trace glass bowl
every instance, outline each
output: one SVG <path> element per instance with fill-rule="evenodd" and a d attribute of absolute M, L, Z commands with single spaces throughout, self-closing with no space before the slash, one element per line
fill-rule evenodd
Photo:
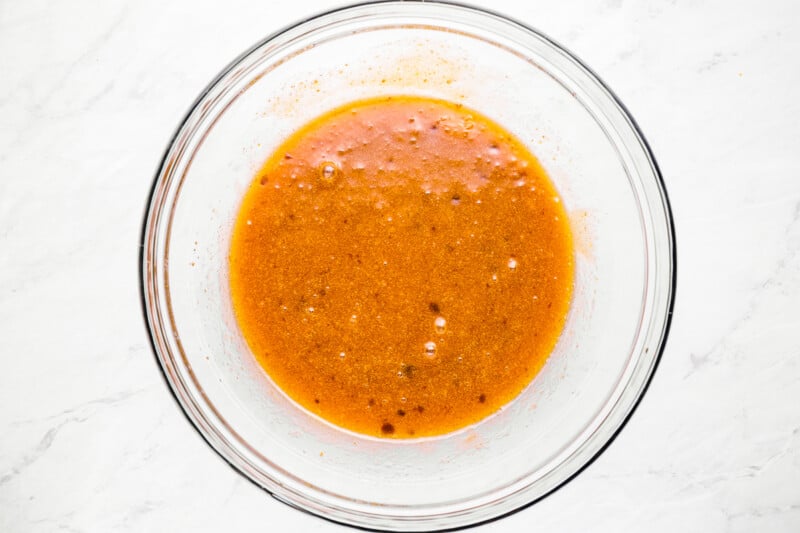
<path fill-rule="evenodd" d="M 597 455 L 622 426 L 646 388 L 666 339 L 673 301 L 675 264 L 673 231 L 667 199 L 655 161 L 632 118 L 605 85 L 575 57 L 543 35 L 517 22 L 475 8 L 441 3 L 387 2 L 347 7 L 298 23 L 259 43 L 223 70 L 202 93 L 173 137 L 155 180 L 143 235 L 142 286 L 145 312 L 158 360 L 178 402 L 206 441 L 233 467 L 283 502 L 335 521 L 363 527 L 390 530 L 427 530 L 459 527 L 502 516 L 544 496 L 568 480 Z M 401 440 L 377 439 L 342 430 L 305 411 L 279 390 L 256 362 L 238 330 L 229 298 L 227 259 L 233 224 L 242 197 L 260 165 L 291 132 L 322 112 L 354 100 L 386 94 L 424 95 L 463 103 L 502 124 L 532 149 L 558 188 L 570 216 L 577 250 L 573 302 L 561 338 L 543 369 L 522 394 L 491 417 L 465 429 L 439 437 Z"/>

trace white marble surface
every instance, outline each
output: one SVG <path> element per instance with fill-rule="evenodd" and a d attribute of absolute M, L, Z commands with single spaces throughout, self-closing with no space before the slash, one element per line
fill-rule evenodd
<path fill-rule="evenodd" d="M 226 3 L 39 1 L 0 1 L 0 455 L 0 532 L 276 531 L 346 531 L 341 527 L 299 512 L 273 500 L 227 466 L 196 434 L 171 398 L 150 350 L 140 308 L 137 280 L 139 230 L 151 180 L 167 141 L 190 102 L 223 65 L 262 36 L 296 19 L 330 6 L 322 1 L 230 0 Z M 581 476 L 535 506 L 475 531 L 800 531 L 800 103 L 800 4 L 790 0 L 734 2 L 724 0 L 565 2 L 497 1 L 490 6 L 540 28 L 590 63 L 628 105 L 653 146 L 673 201 L 679 252 L 678 296 L 671 338 L 648 394 L 619 438 Z"/>

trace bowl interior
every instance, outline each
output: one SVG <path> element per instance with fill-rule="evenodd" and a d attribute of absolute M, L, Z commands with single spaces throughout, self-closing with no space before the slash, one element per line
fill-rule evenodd
<path fill-rule="evenodd" d="M 349 522 L 386 528 L 402 522 L 432 527 L 476 520 L 480 508 L 499 514 L 542 495 L 577 471 L 618 428 L 647 380 L 662 342 L 671 278 L 671 248 L 662 249 L 669 236 L 668 217 L 652 160 L 623 111 L 587 71 L 543 37 L 498 17 L 455 6 L 384 4 L 336 12 L 296 27 L 254 48 L 220 77 L 193 109 L 169 150 L 156 187 L 147 233 L 146 296 L 157 351 L 180 402 L 213 446 L 246 475 L 290 503 Z M 559 343 L 542 371 L 519 397 L 496 414 L 469 428 L 441 437 L 407 440 L 382 440 L 351 433 L 331 425 L 300 408 L 280 391 L 256 362 L 238 330 L 228 294 L 227 259 L 233 225 L 243 195 L 261 164 L 290 133 L 325 111 L 354 100 L 386 94 L 418 94 L 460 102 L 487 115 L 517 135 L 539 159 L 560 192 L 571 219 L 576 245 L 576 284 L 570 313 Z"/>

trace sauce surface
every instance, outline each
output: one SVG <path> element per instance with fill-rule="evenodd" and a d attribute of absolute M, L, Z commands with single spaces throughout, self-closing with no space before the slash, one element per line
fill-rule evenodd
<path fill-rule="evenodd" d="M 343 428 L 377 437 L 409 438 L 444 434 L 477 422 L 512 400 L 528 385 L 545 362 L 560 335 L 571 300 L 573 280 L 573 244 L 566 212 L 556 190 L 533 155 L 512 135 L 486 117 L 457 104 L 420 97 L 395 96 L 355 102 L 319 117 L 289 137 L 262 166 L 245 196 L 234 227 L 229 260 L 232 303 L 243 336 L 264 370 L 289 397 L 311 412 Z"/>

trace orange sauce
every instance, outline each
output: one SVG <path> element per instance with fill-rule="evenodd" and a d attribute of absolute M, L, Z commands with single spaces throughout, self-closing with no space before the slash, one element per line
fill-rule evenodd
<path fill-rule="evenodd" d="M 519 140 L 485 116 L 457 104 L 425 98 L 401 96 L 358 101 L 324 114 L 289 137 L 262 166 L 245 196 L 235 224 L 229 258 L 232 304 L 243 336 L 264 370 L 289 397 L 311 412 L 343 428 L 378 437 L 409 438 L 444 434 L 477 422 L 512 400 L 529 384 L 545 362 L 560 335 L 570 303 L 573 283 L 573 246 L 567 216 L 557 192 L 536 159 Z"/>

